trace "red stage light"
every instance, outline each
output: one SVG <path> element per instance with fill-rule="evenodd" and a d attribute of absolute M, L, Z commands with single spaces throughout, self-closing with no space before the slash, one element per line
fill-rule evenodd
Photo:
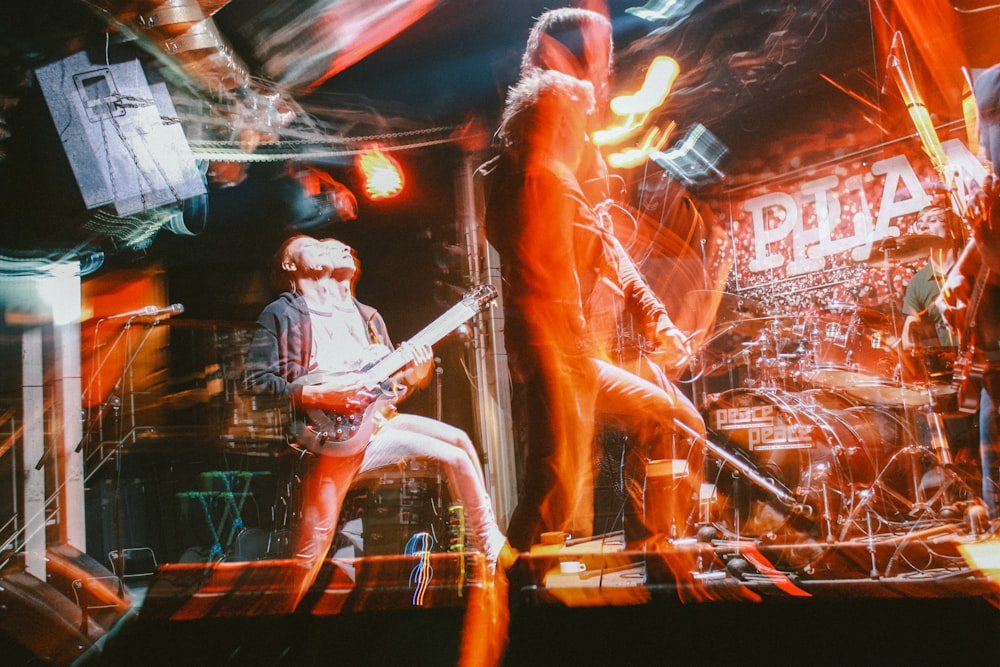
<path fill-rule="evenodd" d="M 356 164 L 363 178 L 365 194 L 370 200 L 376 200 L 394 197 L 402 191 L 404 183 L 404 179 L 401 167 L 395 159 L 381 151 L 376 145 L 359 153 L 356 159 Z"/>

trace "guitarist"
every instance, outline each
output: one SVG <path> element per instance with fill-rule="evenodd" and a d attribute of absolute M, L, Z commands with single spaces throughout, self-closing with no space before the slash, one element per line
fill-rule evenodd
<path fill-rule="evenodd" d="M 351 247 L 332 239 L 322 241 L 300 234 L 287 240 L 276 255 L 277 273 L 287 290 L 261 312 L 252 346 L 249 379 L 254 391 L 288 400 L 295 415 L 293 433 L 297 445 L 307 445 L 313 434 L 304 418 L 311 410 L 362 413 L 383 389 L 366 385 L 360 370 L 392 350 L 386 326 L 378 311 L 354 299 L 353 288 L 359 267 Z M 478 456 L 470 438 L 460 429 L 424 416 L 396 413 L 391 399 L 386 408 L 364 414 L 375 421 L 373 435 L 366 441 L 341 453 L 334 447 L 319 454 L 304 451 L 303 500 L 300 524 L 295 531 L 295 553 L 310 574 L 300 585 L 300 598 L 315 576 L 333 540 L 342 504 L 352 480 L 363 471 L 399 464 L 408 458 L 421 457 L 440 462 L 453 495 L 465 505 L 466 529 L 475 547 L 481 550 L 492 572 L 503 552 L 504 567 L 510 566 L 515 558 L 495 520 Z M 393 396 L 401 397 L 406 390 L 421 386 L 431 374 L 433 359 L 429 346 L 410 346 L 411 363 L 392 380 Z M 321 372 L 332 374 L 315 383 L 301 383 L 303 377 Z"/>
<path fill-rule="evenodd" d="M 948 275 L 937 303 L 952 329 L 960 334 L 962 354 L 956 366 L 960 404 L 967 404 L 970 412 L 978 408 L 979 417 L 980 465 L 982 476 L 982 494 L 992 518 L 997 518 L 1000 507 L 1000 389 L 1000 187 L 996 176 L 1000 171 L 1000 63 L 982 72 L 975 81 L 975 93 L 979 124 L 979 141 L 983 158 L 989 163 L 992 171 L 968 204 L 965 214 L 973 235 Z"/>

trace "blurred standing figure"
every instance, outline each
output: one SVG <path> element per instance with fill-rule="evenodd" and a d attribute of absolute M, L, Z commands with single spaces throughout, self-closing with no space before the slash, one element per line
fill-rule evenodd
<path fill-rule="evenodd" d="M 911 228 L 914 234 L 944 239 L 944 246 L 930 248 L 927 263 L 912 276 L 906 287 L 902 308 L 905 318 L 900 339 L 902 348 L 910 353 L 905 359 L 909 366 L 909 373 L 918 382 L 942 387 L 952 380 L 953 366 L 959 338 L 949 325 L 937 304 L 937 300 L 948 273 L 964 243 L 964 235 L 959 217 L 949 208 L 937 205 L 928 205 L 921 210 Z M 924 411 L 916 423 L 918 432 L 933 448 L 938 433 L 944 438 L 952 460 L 964 461 L 978 458 L 976 451 L 974 420 L 970 415 L 951 414 L 944 410 Z"/>
<path fill-rule="evenodd" d="M 595 11 L 575 8 L 562 8 L 544 12 L 532 26 L 521 62 L 519 80 L 524 81 L 545 71 L 556 71 L 589 83 L 592 91 L 593 105 L 587 116 L 587 138 L 576 174 L 589 203 L 598 203 L 610 196 L 607 166 L 597 146 L 589 141 L 590 133 L 604 126 L 610 98 L 611 79 L 613 70 L 613 43 L 612 24 L 607 17 Z M 508 102 L 503 119 L 508 119 L 516 109 Z"/>
<path fill-rule="evenodd" d="M 482 169 L 488 180 L 486 222 L 488 238 L 500 255 L 504 285 L 505 341 L 513 387 L 514 421 L 520 437 L 522 480 L 519 500 L 507 534 L 514 547 L 527 550 L 546 531 L 565 531 L 577 537 L 593 534 L 594 425 L 615 425 L 637 436 L 628 448 L 629 485 L 626 536 L 630 547 L 644 546 L 651 538 L 669 536 L 686 517 L 656 515 L 661 508 L 642 508 L 645 459 L 686 458 L 690 445 L 675 442 L 676 419 L 702 435 L 705 427 L 695 407 L 668 382 L 653 383 L 603 360 L 590 328 L 591 300 L 599 284 L 611 286 L 646 327 L 648 339 L 662 345 L 674 359 L 687 356 L 686 342 L 615 237 L 612 228 L 593 204 L 607 198 L 607 169 L 588 136 L 606 98 L 611 59 L 611 24 L 602 14 L 577 8 L 544 12 L 530 34 L 519 81 L 510 89 L 499 132 L 503 152 Z M 692 467 L 686 482 L 699 487 L 700 465 Z"/>
<path fill-rule="evenodd" d="M 997 517 L 1000 509 L 1000 398 L 1000 185 L 996 182 L 1000 168 L 1000 63 L 980 73 L 974 84 L 979 123 L 979 140 L 983 155 L 992 172 L 969 204 L 967 217 L 973 234 L 948 275 L 937 302 L 951 328 L 959 336 L 960 356 L 956 366 L 960 404 L 977 405 L 979 413 L 980 466 L 982 477 L 982 495 L 993 518 Z"/>

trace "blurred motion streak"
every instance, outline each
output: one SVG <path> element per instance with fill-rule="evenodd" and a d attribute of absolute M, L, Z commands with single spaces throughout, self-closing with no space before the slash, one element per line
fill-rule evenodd
<path fill-rule="evenodd" d="M 668 141 L 676 126 L 675 122 L 671 121 L 665 129 L 661 131 L 659 127 L 654 127 L 648 132 L 639 146 L 612 153 L 608 157 L 608 164 L 614 168 L 628 168 L 640 165 L 651 155 L 661 151 Z"/>
<path fill-rule="evenodd" d="M 679 73 L 679 65 L 673 58 L 665 56 L 657 56 L 649 66 L 643 83 L 639 90 L 633 94 L 617 96 L 610 101 L 610 107 L 613 112 L 621 116 L 648 113 L 654 110 L 663 104 L 673 85 Z"/>
<path fill-rule="evenodd" d="M 610 102 L 610 108 L 617 115 L 626 118 L 621 124 L 595 131 L 592 140 L 598 147 L 622 143 L 631 137 L 644 125 L 650 114 L 664 103 L 679 73 L 679 65 L 672 57 L 656 56 L 648 68 L 642 85 L 635 93 L 616 96 Z M 627 168 L 641 165 L 651 153 L 663 150 L 676 124 L 672 120 L 664 130 L 654 126 L 647 132 L 639 145 L 611 154 L 608 158 L 609 165 L 615 168 Z"/>
<path fill-rule="evenodd" d="M 950 183 L 953 179 L 948 177 L 948 161 L 924 101 L 915 83 L 901 33 L 897 32 L 893 39 L 888 62 L 890 71 L 897 85 L 924 148 L 936 171 Z"/>
<path fill-rule="evenodd" d="M 959 545 L 958 549 L 968 565 L 972 568 L 982 573 L 991 580 L 995 594 L 986 598 L 995 606 L 1000 607 L 1000 567 L 1000 539 L 995 538 Z"/>
<path fill-rule="evenodd" d="M 253 151 L 261 140 L 273 136 L 278 129 L 291 123 L 296 116 L 291 99 L 252 79 L 245 62 L 236 54 L 228 39 L 219 31 L 213 15 L 228 2 L 217 0 L 141 0 L 134 2 L 123 0 L 96 0 L 94 6 L 108 13 L 104 17 L 111 25 L 123 25 L 138 38 L 143 47 L 171 66 L 169 72 L 216 103 L 217 112 L 227 117 L 232 133 L 239 137 L 244 150 Z"/>
<path fill-rule="evenodd" d="M 298 92 L 313 90 L 325 81 L 358 62 L 426 15 L 437 3 L 433 0 L 314 0 L 306 2 L 299 0 L 253 0 L 241 3 L 241 10 L 248 10 L 253 16 L 238 28 L 249 43 L 267 75 L 285 88 Z"/>

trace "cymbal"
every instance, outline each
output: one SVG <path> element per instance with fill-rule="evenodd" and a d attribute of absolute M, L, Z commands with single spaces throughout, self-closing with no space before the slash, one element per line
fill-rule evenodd
<path fill-rule="evenodd" d="M 756 337 L 765 328 L 770 326 L 783 330 L 789 326 L 793 318 L 786 315 L 770 315 L 772 316 L 747 318 L 743 317 L 728 321 L 719 322 L 709 341 L 713 341 L 727 336 L 748 339 Z"/>
<path fill-rule="evenodd" d="M 945 249 L 948 244 L 946 240 L 934 235 L 908 235 L 910 236 L 888 237 L 884 238 L 874 243 L 868 257 L 864 263 L 870 266 L 877 267 L 913 261 L 926 258 L 931 250 L 938 250 Z"/>
<path fill-rule="evenodd" d="M 843 320 L 845 316 L 857 323 L 876 326 L 890 323 L 892 319 L 891 314 L 871 307 L 843 302 L 831 302 L 819 308 L 819 315 L 822 320 L 827 315 L 837 315 Z"/>
<path fill-rule="evenodd" d="M 718 299 L 717 320 L 730 320 L 743 317 L 759 315 L 765 312 L 763 305 L 756 301 L 733 293 L 711 290 L 694 290 L 690 293 L 701 302 L 709 302 Z"/>

